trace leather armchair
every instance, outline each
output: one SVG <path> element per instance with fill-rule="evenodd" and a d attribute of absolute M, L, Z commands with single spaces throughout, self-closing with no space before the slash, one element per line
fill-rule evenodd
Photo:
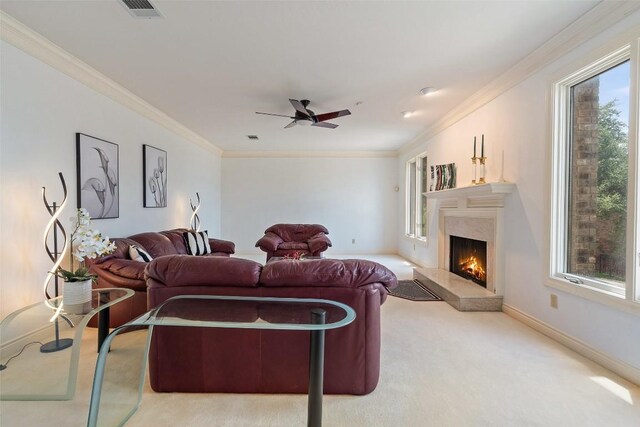
<path fill-rule="evenodd" d="M 329 232 L 324 226 L 317 224 L 275 224 L 267 229 L 264 236 L 257 241 L 255 246 L 258 247 L 267 253 L 267 261 L 272 257 L 282 257 L 296 253 L 312 256 L 319 256 L 331 246 L 331 242 L 327 236 Z"/>

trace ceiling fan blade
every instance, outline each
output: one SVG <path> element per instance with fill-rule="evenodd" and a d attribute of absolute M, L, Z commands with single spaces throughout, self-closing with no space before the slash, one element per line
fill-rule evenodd
<path fill-rule="evenodd" d="M 296 121 L 295 120 L 293 121 L 284 127 L 285 129 L 293 127 L 296 125 Z"/>
<path fill-rule="evenodd" d="M 296 118 L 288 115 L 284 115 L 268 113 L 260 112 L 256 112 L 256 114 L 267 115 L 272 116 L 285 117 L 293 119 Z"/>
<path fill-rule="evenodd" d="M 292 99 L 288 99 L 296 111 L 304 115 L 304 116 L 311 117 L 311 115 L 300 101 Z"/>
<path fill-rule="evenodd" d="M 325 113 L 314 116 L 315 120 L 319 122 L 321 122 L 344 116 L 350 115 L 351 114 L 349 110 L 342 110 L 333 112 L 327 113 Z"/>
<path fill-rule="evenodd" d="M 325 128 L 334 129 L 338 127 L 338 125 L 330 123 L 322 122 L 315 122 L 317 123 L 313 123 L 311 126 L 321 127 Z"/>

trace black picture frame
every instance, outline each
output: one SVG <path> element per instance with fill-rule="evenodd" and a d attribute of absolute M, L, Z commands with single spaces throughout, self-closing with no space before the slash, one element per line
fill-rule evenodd
<path fill-rule="evenodd" d="M 167 151 L 145 144 L 143 146 L 143 206 L 146 208 L 160 208 L 167 207 L 167 197 L 168 193 L 167 189 L 168 179 L 167 181 L 168 172 Z"/>
<path fill-rule="evenodd" d="M 119 217 L 119 145 L 114 143 L 82 133 L 76 133 L 76 158 L 77 180 L 77 208 L 86 208 L 92 219 L 106 219 Z"/>

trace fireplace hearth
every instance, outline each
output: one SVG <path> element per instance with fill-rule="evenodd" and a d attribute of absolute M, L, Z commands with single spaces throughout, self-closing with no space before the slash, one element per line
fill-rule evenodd
<path fill-rule="evenodd" d="M 487 288 L 487 242 L 453 235 L 450 235 L 450 254 L 449 271 L 463 278 L 471 280 L 482 287 Z"/>

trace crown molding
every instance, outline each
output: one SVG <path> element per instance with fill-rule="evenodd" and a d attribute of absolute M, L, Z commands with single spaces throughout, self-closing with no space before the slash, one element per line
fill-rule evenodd
<path fill-rule="evenodd" d="M 398 154 L 396 151 L 225 151 L 221 154 L 223 158 L 396 158 Z"/>
<path fill-rule="evenodd" d="M 470 97 L 398 150 L 401 155 L 412 151 L 428 140 L 456 123 L 465 117 L 493 100 L 503 93 L 525 80 L 533 74 L 626 17 L 640 9 L 640 1 L 602 1 L 526 57 Z"/>
<path fill-rule="evenodd" d="M 5 41 L 87 86 L 145 117 L 172 132 L 201 147 L 218 155 L 222 155 L 222 150 L 206 139 L 186 127 L 146 101 L 136 95 L 87 64 L 20 22 L 5 12 L 0 10 L 0 39 Z"/>

